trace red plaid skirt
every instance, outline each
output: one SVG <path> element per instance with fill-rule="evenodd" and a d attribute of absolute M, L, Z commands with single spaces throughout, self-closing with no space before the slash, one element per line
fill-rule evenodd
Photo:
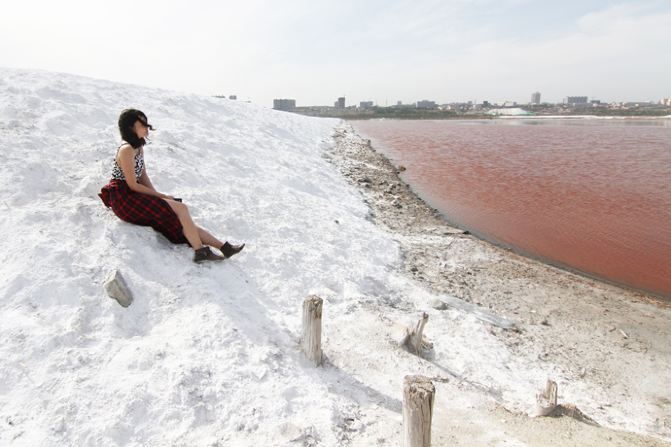
<path fill-rule="evenodd" d="M 170 241 L 177 244 L 188 243 L 183 233 L 183 229 L 178 217 L 166 201 L 158 197 L 132 191 L 125 181 L 113 179 L 103 187 L 99 195 L 104 204 L 112 209 L 119 218 L 127 222 L 143 226 L 150 226 L 162 234 Z"/>

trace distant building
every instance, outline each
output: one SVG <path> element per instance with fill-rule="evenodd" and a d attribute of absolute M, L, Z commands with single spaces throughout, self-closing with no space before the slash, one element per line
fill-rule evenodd
<path fill-rule="evenodd" d="M 288 111 L 290 112 L 295 110 L 296 108 L 296 103 L 295 99 L 274 99 L 273 102 L 273 109 L 278 110 L 284 111 Z"/>
<path fill-rule="evenodd" d="M 237 95 L 230 95 L 229 98 L 229 100 L 237 100 Z"/>
<path fill-rule="evenodd" d="M 671 106 L 671 98 L 665 98 L 661 100 L 660 99 L 659 104 L 667 106 Z"/>
<path fill-rule="evenodd" d="M 531 96 L 531 104 L 539 105 L 540 103 L 541 97 L 541 93 L 539 92 L 533 92 Z"/>
<path fill-rule="evenodd" d="M 345 97 L 339 97 L 334 103 L 334 107 L 337 108 L 344 109 L 345 107 Z"/>
<path fill-rule="evenodd" d="M 437 108 L 435 101 L 425 100 L 417 101 L 416 108 L 421 109 L 433 109 Z"/>
<path fill-rule="evenodd" d="M 372 101 L 361 101 L 359 107 L 363 109 L 371 108 L 374 106 L 374 102 Z"/>
<path fill-rule="evenodd" d="M 576 105 L 587 104 L 588 102 L 588 97 L 586 96 L 568 96 L 564 98 L 564 104 L 569 105 L 575 106 Z"/>

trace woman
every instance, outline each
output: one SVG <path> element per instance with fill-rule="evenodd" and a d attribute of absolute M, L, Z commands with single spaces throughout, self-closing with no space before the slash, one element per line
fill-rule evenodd
<path fill-rule="evenodd" d="M 123 141 L 117 152 L 112 172 L 112 178 L 99 195 L 106 206 L 111 207 L 115 214 L 124 221 L 143 226 L 150 226 L 161 233 L 173 243 L 189 243 L 194 250 L 194 262 L 223 260 L 241 251 L 245 245 L 233 245 L 228 242 L 223 243 L 208 232 L 194 223 L 187 207 L 180 199 L 158 192 L 151 183 L 144 164 L 143 150 L 149 130 L 154 130 L 144 113 L 135 109 L 127 109 L 121 113 L 118 123 L 120 133 Z M 218 255 L 211 250 L 210 246 L 218 248 L 223 255 Z"/>

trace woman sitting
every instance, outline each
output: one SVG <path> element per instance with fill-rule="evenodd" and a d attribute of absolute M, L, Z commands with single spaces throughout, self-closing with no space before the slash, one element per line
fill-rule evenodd
<path fill-rule="evenodd" d="M 144 226 L 150 226 L 164 235 L 167 239 L 176 244 L 187 243 L 194 249 L 194 262 L 223 260 L 241 251 L 245 245 L 233 245 L 228 242 L 223 243 L 208 232 L 194 223 L 187 207 L 180 199 L 158 192 L 152 184 L 146 170 L 143 154 L 143 150 L 149 130 L 154 130 L 144 113 L 135 109 L 127 109 L 121 113 L 118 123 L 120 133 L 123 141 L 117 151 L 110 181 L 101 191 L 100 196 L 105 205 L 111 208 L 118 217 L 127 222 Z M 209 247 L 217 247 L 223 255 L 214 253 Z"/>

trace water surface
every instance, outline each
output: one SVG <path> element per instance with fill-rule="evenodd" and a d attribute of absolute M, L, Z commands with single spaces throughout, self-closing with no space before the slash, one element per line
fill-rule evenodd
<path fill-rule="evenodd" d="M 372 141 L 374 146 L 396 163 L 408 167 L 402 176 L 421 197 L 445 214 L 448 220 L 487 238 L 559 265 L 565 265 L 608 280 L 671 298 L 671 119 L 573 119 L 563 120 L 515 119 L 511 120 L 460 121 L 371 120 L 354 122 L 355 129 Z"/>

